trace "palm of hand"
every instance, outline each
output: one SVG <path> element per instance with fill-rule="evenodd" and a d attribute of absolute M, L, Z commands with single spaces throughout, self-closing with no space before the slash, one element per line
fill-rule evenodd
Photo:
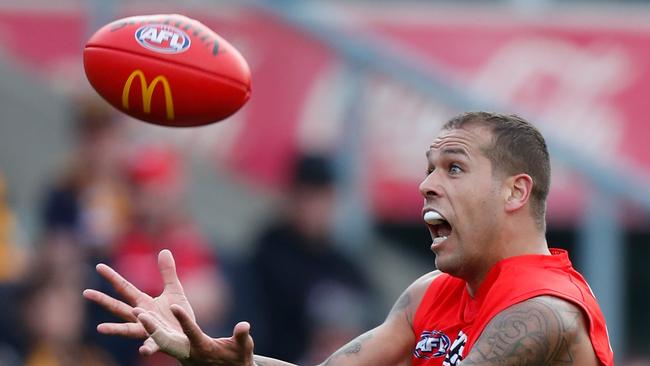
<path fill-rule="evenodd" d="M 140 351 L 149 354 L 155 352 L 161 348 L 151 337 L 141 322 L 137 318 L 139 314 L 145 312 L 156 319 L 158 324 L 166 333 L 174 334 L 174 338 L 184 343 L 189 344 L 183 332 L 180 324 L 170 310 L 171 305 L 176 305 L 182 308 L 194 322 L 195 317 L 191 306 L 178 279 L 173 258 L 170 252 L 166 250 L 159 253 L 158 264 L 164 283 L 164 290 L 160 295 L 154 298 L 141 291 L 109 266 L 102 264 L 97 265 L 97 272 L 108 281 L 126 302 L 121 301 L 95 290 L 84 290 L 84 297 L 99 304 L 118 317 L 126 321 L 125 323 L 102 323 L 97 328 L 100 333 L 112 335 L 119 335 L 134 338 L 146 339 Z"/>
<path fill-rule="evenodd" d="M 85 290 L 83 294 L 86 298 L 99 304 L 126 322 L 122 323 L 103 323 L 98 326 L 99 333 L 145 339 L 139 353 L 149 355 L 160 350 L 175 357 L 189 365 L 253 365 L 253 341 L 249 333 L 250 324 L 243 322 L 236 325 L 232 337 L 214 339 L 204 334 L 196 323 L 194 313 L 177 276 L 173 257 L 168 250 L 162 250 L 159 256 L 158 264 L 165 287 L 162 293 L 154 298 L 142 292 L 110 267 L 102 264 L 97 265 L 97 271 L 107 279 L 126 303 L 95 290 Z"/>
<path fill-rule="evenodd" d="M 137 316 L 143 313 L 147 314 L 155 319 L 155 330 L 149 331 L 143 326 L 142 321 L 138 322 L 140 326 L 147 334 L 151 334 L 147 339 L 141 349 L 145 354 L 150 354 L 155 352 L 159 348 L 173 356 L 182 356 L 189 355 L 189 341 L 183 331 L 181 325 L 170 309 L 173 304 L 180 307 L 195 321 L 195 316 L 190 304 L 182 290 L 178 291 L 173 290 L 166 286 L 164 291 L 158 296 L 154 298 L 148 296 L 137 303 L 135 308 L 132 313 Z M 170 342 L 154 338 L 153 334 L 157 329 L 161 336 L 174 341 Z"/>
<path fill-rule="evenodd" d="M 214 339 L 203 333 L 191 315 L 179 304 L 172 304 L 169 308 L 175 321 L 172 323 L 180 325 L 181 331 L 171 327 L 171 322 L 167 322 L 154 312 L 147 312 L 140 309 L 135 309 L 138 319 L 160 349 L 182 361 L 187 365 L 244 365 L 249 366 L 253 365 L 253 340 L 249 333 L 250 325 L 245 322 L 238 323 L 234 329 L 232 337 Z M 141 349 L 142 354 L 149 354 L 153 352 L 144 345 Z"/>
<path fill-rule="evenodd" d="M 147 299 L 140 304 L 136 304 L 137 307 L 156 315 L 161 322 L 167 327 L 169 331 L 175 331 L 183 334 L 182 327 L 170 309 L 171 309 L 171 305 L 177 305 L 183 308 L 191 317 L 195 321 L 195 316 L 193 310 L 181 287 L 178 291 L 173 290 L 166 286 L 164 290 L 158 297 Z"/>

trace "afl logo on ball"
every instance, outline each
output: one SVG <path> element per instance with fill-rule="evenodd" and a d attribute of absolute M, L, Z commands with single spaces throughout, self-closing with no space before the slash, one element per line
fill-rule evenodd
<path fill-rule="evenodd" d="M 135 38 L 141 46 L 156 52 L 171 54 L 184 52 L 190 47 L 191 41 L 189 36 L 181 30 L 173 26 L 164 24 L 148 24 L 136 30 L 135 34 Z"/>

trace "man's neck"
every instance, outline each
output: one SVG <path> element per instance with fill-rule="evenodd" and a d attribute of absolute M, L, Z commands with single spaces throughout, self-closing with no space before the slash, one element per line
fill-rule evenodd
<path fill-rule="evenodd" d="M 467 289 L 470 296 L 474 297 L 483 283 L 490 270 L 499 262 L 504 259 L 524 255 L 551 255 L 551 254 L 544 236 L 542 236 L 535 239 L 531 238 L 520 241 L 510 241 L 508 246 L 499 250 L 494 250 L 490 259 L 485 261 L 482 269 L 473 272 L 474 276 L 468 276 L 465 280 L 467 284 Z"/>

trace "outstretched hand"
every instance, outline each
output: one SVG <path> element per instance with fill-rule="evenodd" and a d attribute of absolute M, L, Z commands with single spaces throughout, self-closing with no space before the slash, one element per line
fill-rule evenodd
<path fill-rule="evenodd" d="M 102 264 L 96 265 L 97 272 L 108 281 L 117 292 L 126 302 L 121 301 L 99 291 L 88 289 L 83 292 L 84 297 L 100 305 L 110 312 L 127 322 L 124 323 L 103 323 L 98 325 L 97 330 L 102 334 L 123 336 L 134 338 L 146 339 L 143 345 L 140 349 L 141 353 L 153 353 L 159 350 L 158 346 L 138 320 L 133 308 L 137 307 L 154 313 L 169 326 L 174 329 L 181 331 L 180 325 L 170 310 L 170 305 L 175 304 L 182 308 L 194 320 L 194 313 L 186 297 L 181 284 L 177 276 L 173 256 L 169 250 L 162 250 L 158 257 L 158 265 L 164 284 L 164 291 L 158 296 L 153 298 L 141 291 L 109 266 Z"/>
<path fill-rule="evenodd" d="M 98 304 L 126 322 L 122 323 L 103 323 L 98 325 L 97 330 L 103 334 L 145 339 L 139 350 L 142 355 L 150 355 L 160 350 L 190 365 L 253 365 L 253 341 L 250 335 L 250 325 L 245 322 L 238 323 L 234 328 L 233 337 L 214 339 L 203 333 L 196 322 L 194 313 L 177 276 L 173 256 L 169 250 L 162 250 L 158 257 L 158 266 L 164 282 L 164 290 L 160 295 L 154 298 L 142 292 L 110 267 L 104 264 L 97 264 L 97 272 L 109 282 L 126 302 L 121 301 L 97 290 L 88 289 L 83 292 L 84 297 Z"/>

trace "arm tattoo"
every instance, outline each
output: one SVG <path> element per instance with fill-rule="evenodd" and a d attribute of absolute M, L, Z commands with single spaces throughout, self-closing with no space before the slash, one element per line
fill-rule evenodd
<path fill-rule="evenodd" d="M 581 310 L 563 300 L 551 297 L 545 296 L 531 299 L 507 309 L 497 315 L 486 327 L 466 359 L 462 362 L 462 366 L 482 366 L 497 365 L 502 366 L 547 365 L 574 365 L 573 345 L 581 341 L 578 336 L 580 327 L 584 327 Z"/>
<path fill-rule="evenodd" d="M 353 340 L 337 351 L 327 359 L 323 366 L 327 366 L 331 365 L 333 361 L 340 358 L 353 356 L 357 354 L 362 350 L 362 344 L 372 337 L 372 330 L 360 336 Z"/>

